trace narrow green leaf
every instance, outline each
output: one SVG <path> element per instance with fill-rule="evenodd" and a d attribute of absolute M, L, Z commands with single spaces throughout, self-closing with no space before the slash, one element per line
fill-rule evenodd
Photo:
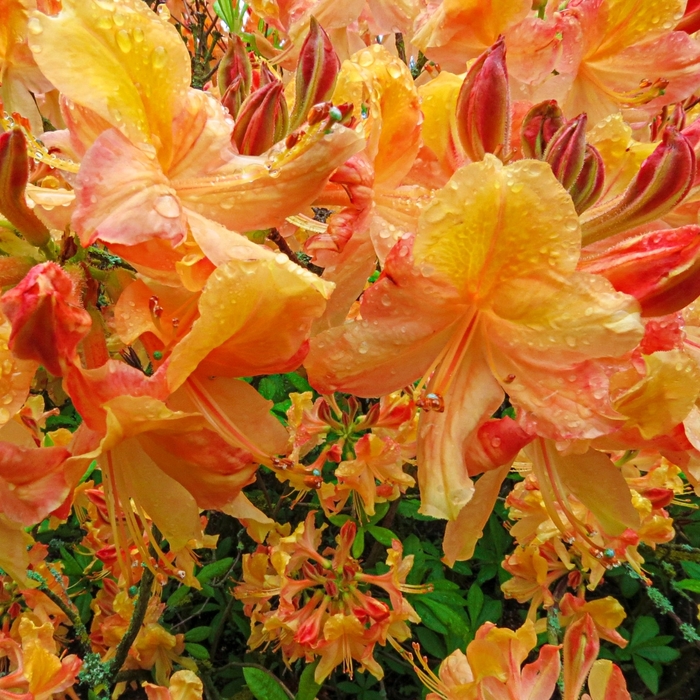
<path fill-rule="evenodd" d="M 658 693 L 659 681 L 659 674 L 652 664 L 640 657 L 636 655 L 633 658 L 635 668 L 641 679 L 650 691 L 654 694 Z"/>
<path fill-rule="evenodd" d="M 318 660 L 312 664 L 306 665 L 301 675 L 298 689 L 295 700 L 315 700 L 315 699 L 322 687 L 322 684 L 318 684 L 314 679 L 315 670 L 318 664 Z"/>
<path fill-rule="evenodd" d="M 477 584 L 473 584 L 469 590 L 467 598 L 467 607 L 472 624 L 473 627 L 475 627 L 484 604 L 484 595 L 481 589 Z"/>
<path fill-rule="evenodd" d="M 185 649 L 189 655 L 195 659 L 200 660 L 209 660 L 209 652 L 206 647 L 196 643 L 185 643 Z"/>
<path fill-rule="evenodd" d="M 207 626 L 198 626 L 200 627 L 195 627 L 189 630 L 185 633 L 184 638 L 186 642 L 200 642 L 205 640 L 209 635 L 211 627 Z"/>
<path fill-rule="evenodd" d="M 633 647 L 651 639 L 657 636 L 659 632 L 659 625 L 653 617 L 645 616 L 640 616 L 636 621 L 633 630 L 630 642 L 630 646 Z"/>
<path fill-rule="evenodd" d="M 171 594 L 167 600 L 166 604 L 167 608 L 173 608 L 178 607 L 187 596 L 190 592 L 190 587 L 182 585 L 178 588 Z"/>
<path fill-rule="evenodd" d="M 361 527 L 357 532 L 351 548 L 351 552 L 352 556 L 356 559 L 360 557 L 364 551 L 365 539 L 365 530 Z"/>
<path fill-rule="evenodd" d="M 634 653 L 650 661 L 656 661 L 662 663 L 669 663 L 679 658 L 680 653 L 676 648 L 665 646 L 652 646 L 636 649 Z"/>
<path fill-rule="evenodd" d="M 393 540 L 399 538 L 390 530 L 380 526 L 372 525 L 368 525 L 366 529 L 379 543 L 390 548 Z"/>
<path fill-rule="evenodd" d="M 231 556 L 212 562 L 204 566 L 197 575 L 196 577 L 199 582 L 203 584 L 214 578 L 224 575 L 230 568 L 234 560 Z"/>
<path fill-rule="evenodd" d="M 243 667 L 243 674 L 248 688 L 257 700 L 288 700 L 288 697 L 279 682 L 270 675 L 260 669 L 251 667 Z"/>
<path fill-rule="evenodd" d="M 700 580 L 692 579 L 684 579 L 677 582 L 676 586 L 681 589 L 696 593 L 700 593 Z"/>

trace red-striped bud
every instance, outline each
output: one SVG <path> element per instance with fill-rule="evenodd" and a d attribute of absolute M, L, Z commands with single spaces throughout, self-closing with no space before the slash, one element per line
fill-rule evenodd
<path fill-rule="evenodd" d="M 590 209 L 582 221 L 583 244 L 587 245 L 661 217 L 681 202 L 687 195 L 694 181 L 696 165 L 695 153 L 689 140 L 674 128 L 668 126 L 664 132 L 662 144 L 643 162 L 639 172 L 624 193 L 603 206 Z"/>
<path fill-rule="evenodd" d="M 73 279 L 58 265 L 51 261 L 34 267 L 18 285 L 1 297 L 0 306 L 12 325 L 9 347 L 17 358 L 39 361 L 54 376 L 62 376 L 65 364 L 75 361 L 77 345 L 90 331 L 91 318 L 82 306 L 78 289 Z"/>
<path fill-rule="evenodd" d="M 582 270 L 600 275 L 608 279 L 617 290 L 634 296 L 640 303 L 643 316 L 649 317 L 664 316 L 680 310 L 700 296 L 700 227 L 695 224 L 683 227 L 649 232 L 629 238 L 594 256 L 587 255 L 578 267 Z"/>
<path fill-rule="evenodd" d="M 281 81 L 275 81 L 267 84 L 252 93 L 246 100 L 241 107 L 233 130 L 232 139 L 241 154 L 248 155 L 259 155 L 263 153 L 286 135 L 288 126 L 288 114 L 283 87 Z"/>
<path fill-rule="evenodd" d="M 340 67 L 340 62 L 327 34 L 314 17 L 311 17 L 308 34 L 301 48 L 296 75 L 295 95 L 296 99 L 290 122 L 290 128 L 295 129 L 303 122 L 310 108 L 315 104 L 329 100 L 333 92 Z"/>
<path fill-rule="evenodd" d="M 29 167 L 26 138 L 20 128 L 14 128 L 0 136 L 0 211 L 7 219 L 23 236 L 31 244 L 38 247 L 44 247 L 50 240 L 50 231 L 36 216 L 26 204 L 25 191 L 29 176 Z"/>
<path fill-rule="evenodd" d="M 587 143 L 585 150 L 585 155 L 582 169 L 575 182 L 568 190 L 574 203 L 577 213 L 580 214 L 595 204 L 602 194 L 605 176 L 603 159 L 598 150 Z"/>
<path fill-rule="evenodd" d="M 549 142 L 554 135 L 565 123 L 562 111 L 555 100 L 550 100 L 538 104 L 531 108 L 523 120 L 521 127 L 521 140 L 522 150 L 524 158 L 544 159 L 544 154 Z"/>
<path fill-rule="evenodd" d="M 219 93 L 223 96 L 235 80 L 239 79 L 239 89 L 244 99 L 250 94 L 252 83 L 252 67 L 245 44 L 240 37 L 235 35 L 230 37 L 227 50 L 219 65 L 217 74 Z"/>
<path fill-rule="evenodd" d="M 552 137 L 548 144 L 544 154 L 544 160 L 549 163 L 555 176 L 567 191 L 575 183 L 583 167 L 586 148 L 586 137 L 585 132 L 587 117 L 584 113 L 564 124 Z"/>
<path fill-rule="evenodd" d="M 234 119 L 237 118 L 246 96 L 242 79 L 239 75 L 233 81 L 226 90 L 221 99 L 222 104 L 228 111 Z"/>
<path fill-rule="evenodd" d="M 502 37 L 477 59 L 467 74 L 459 93 L 456 106 L 457 130 L 460 141 L 468 157 L 473 161 L 481 161 L 486 153 L 503 155 L 510 138 L 510 95 L 506 62 L 506 52 L 505 43 Z"/>

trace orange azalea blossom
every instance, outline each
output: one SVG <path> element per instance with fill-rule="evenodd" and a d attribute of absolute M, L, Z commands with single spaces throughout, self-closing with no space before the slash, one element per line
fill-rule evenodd
<path fill-rule="evenodd" d="M 232 232 L 276 226 L 314 200 L 332 171 L 363 145 L 359 135 L 341 126 L 323 122 L 309 128 L 291 150 L 281 144 L 267 155 L 254 158 L 238 156 L 230 144 L 232 122 L 212 96 L 190 88 L 190 58 L 175 28 L 136 0 L 105 5 L 67 1 L 56 18 L 34 12 L 30 45 L 43 72 L 62 92 L 69 131 L 53 137 L 55 144 L 82 161 L 75 184 L 76 208 L 72 223 L 85 246 L 99 238 L 119 254 L 153 272 L 167 273 L 189 250 L 171 250 L 187 241 L 190 231 L 206 255 L 206 236 L 226 239 L 229 245 L 246 243 Z M 74 48 L 70 62 L 57 62 L 50 59 L 70 37 Z M 144 63 L 152 67 L 144 72 Z"/>
<path fill-rule="evenodd" d="M 517 484 L 506 500 L 510 518 L 516 521 L 510 532 L 524 549 L 519 549 L 504 562 L 504 566 L 516 576 L 505 584 L 502 590 L 522 603 L 531 600 L 531 613 L 542 601 L 548 608 L 553 602 L 549 589 L 554 580 L 566 574 L 567 569 L 589 574 L 589 589 L 595 589 L 607 569 L 626 561 L 640 573 L 643 560 L 637 548 L 641 542 L 653 548 L 658 543 L 668 542 L 673 536 L 672 520 L 664 508 L 673 497 L 674 491 L 683 492 L 682 483 L 672 476 L 678 469 L 666 464 L 655 467 L 643 476 L 631 464 L 622 469 L 627 486 L 614 488 L 609 480 L 607 489 L 629 492 L 629 508 L 620 504 L 618 511 L 608 510 L 602 501 L 589 508 L 593 491 L 587 494 L 579 488 L 570 491 L 566 499 L 556 501 L 553 510 L 548 496 L 540 489 L 538 477 L 533 473 Z M 587 480 L 596 468 L 595 460 L 589 458 L 578 463 L 587 463 Z M 635 528 L 624 527 L 622 517 L 633 523 L 636 515 Z M 598 474 L 594 480 L 604 484 L 606 478 Z M 567 477 L 567 469 L 561 469 L 563 479 Z M 582 493 L 585 503 L 577 497 Z"/>
<path fill-rule="evenodd" d="M 23 616 L 16 623 L 19 643 L 0 631 L 0 659 L 8 659 L 9 669 L 0 679 L 0 696 L 5 700 L 48 700 L 70 689 L 77 681 L 77 677 L 83 662 L 73 654 L 59 658 L 56 652 L 56 644 L 53 638 L 54 632 L 53 626 L 49 623 L 37 625 L 28 617 Z"/>
<path fill-rule="evenodd" d="M 483 698 L 522 700 L 549 700 L 554 693 L 561 666 L 558 646 L 543 645 L 535 662 L 522 666 L 530 652 L 536 647 L 537 641 L 534 624 L 528 620 L 518 631 L 502 629 L 489 622 L 482 625 L 476 633 L 475 639 L 467 646 L 466 654 L 458 649 L 448 656 L 440 665 L 437 676 L 429 669 L 426 659 L 419 655 L 419 665 L 413 664 L 420 679 L 429 690 L 426 700 L 479 700 Z"/>
<path fill-rule="evenodd" d="M 203 683 L 193 671 L 185 670 L 180 670 L 173 674 L 169 680 L 168 687 L 158 686 L 147 682 L 143 686 L 149 700 L 202 700 L 203 694 Z"/>
<path fill-rule="evenodd" d="M 324 484 L 327 488 L 321 491 L 323 502 L 329 506 L 328 512 L 335 513 L 342 509 L 351 494 L 358 498 L 362 506 L 362 511 L 368 516 L 374 516 L 376 502 L 393 501 L 415 484 L 414 478 L 403 471 L 404 460 L 400 444 L 389 438 L 383 439 L 372 433 L 367 433 L 354 445 L 355 459 L 341 462 L 335 470 L 334 474 L 338 481 L 337 485 Z M 359 505 L 354 503 L 355 509 Z"/>
<path fill-rule="evenodd" d="M 383 670 L 373 657 L 374 645 L 400 642 L 411 636 L 406 621 L 417 622 L 421 620 L 401 593 L 424 591 L 421 587 L 404 584 L 413 562 L 413 556 L 403 557 L 400 543 L 394 540 L 386 561 L 390 570 L 380 576 L 363 573 L 358 561 L 350 556 L 350 548 L 357 532 L 353 521 L 345 522 L 337 539 L 337 548 L 318 553 L 322 531 L 315 528 L 313 511 L 291 536 L 279 538 L 276 545 L 262 547 L 243 558 L 243 582 L 234 589 L 235 596 L 244 602 L 246 614 L 251 618 L 252 628 L 249 644 L 252 648 L 273 643 L 281 649 L 285 663 L 289 664 L 302 657 L 308 662 L 321 657 L 315 672 L 316 682 L 321 682 L 341 663 L 345 672 L 352 675 L 354 661 L 378 678 L 383 677 Z M 373 597 L 370 589 L 373 585 L 389 596 L 389 604 Z M 277 605 L 271 601 L 278 597 Z"/>
<path fill-rule="evenodd" d="M 700 45 L 685 33 L 672 30 L 684 12 L 686 1 L 681 0 L 655 5 L 653 12 L 640 12 L 634 0 L 572 0 L 559 12 L 553 4 L 550 16 L 543 20 L 527 20 L 508 37 L 525 60 L 529 54 L 537 56 L 539 64 L 549 69 L 528 77 L 527 64 L 524 60 L 518 77 L 536 85 L 531 95 L 534 101 L 553 97 L 559 100 L 568 118 L 586 112 L 592 125 L 625 107 L 642 105 L 651 114 L 664 105 L 676 103 L 692 94 L 700 83 L 696 68 L 700 55 Z"/>
<path fill-rule="evenodd" d="M 632 350 L 643 335 L 635 301 L 613 290 L 605 279 L 576 271 L 582 234 L 572 202 L 545 163 L 526 160 L 506 166 L 488 153 L 483 161 L 460 168 L 420 215 L 417 234 L 403 239 L 391 250 L 381 278 L 364 293 L 360 307 L 361 318 L 315 336 L 306 365 L 312 385 L 322 392 L 341 390 L 368 397 L 388 393 L 423 377 L 417 389 L 422 409 L 418 437 L 418 476 L 422 497 L 422 513 L 454 520 L 474 494 L 469 461 L 473 446 L 479 443 L 479 429 L 501 405 L 505 391 L 522 415 L 519 423 L 528 430 L 557 439 L 592 438 L 612 431 L 618 418 L 608 399 L 608 377 L 612 370 L 608 359 Z M 524 439 L 511 454 L 498 454 L 495 463 L 470 467 L 473 474 L 512 461 Z"/>

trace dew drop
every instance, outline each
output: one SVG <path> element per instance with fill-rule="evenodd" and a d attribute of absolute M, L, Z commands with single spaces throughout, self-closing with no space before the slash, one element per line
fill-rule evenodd
<path fill-rule="evenodd" d="M 153 51 L 151 55 L 151 63 L 154 69 L 162 69 L 165 65 L 167 58 L 167 53 L 165 48 L 161 46 L 157 46 Z"/>
<path fill-rule="evenodd" d="M 132 44 L 131 39 L 128 32 L 124 29 L 120 29 L 116 35 L 116 41 L 119 48 L 123 53 L 129 53 L 132 48 Z"/>
<path fill-rule="evenodd" d="M 181 213 L 181 206 L 175 197 L 171 195 L 161 195 L 154 200 L 154 210 L 163 217 L 173 219 L 179 217 Z"/>
<path fill-rule="evenodd" d="M 34 17 L 28 20 L 27 29 L 30 34 L 34 35 L 38 35 L 42 33 L 43 29 L 41 22 L 38 18 Z"/>
<path fill-rule="evenodd" d="M 369 347 L 367 342 L 366 341 L 362 341 L 359 346 L 357 351 L 361 354 L 366 354 L 368 351 Z"/>
<path fill-rule="evenodd" d="M 144 38 L 144 34 L 143 30 L 139 27 L 135 27 L 132 32 L 133 38 L 136 43 L 140 43 L 142 42 Z"/>

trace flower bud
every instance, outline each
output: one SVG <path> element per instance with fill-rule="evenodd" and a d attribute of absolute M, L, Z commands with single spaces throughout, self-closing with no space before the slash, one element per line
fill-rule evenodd
<path fill-rule="evenodd" d="M 295 95 L 296 99 L 290 122 L 290 128 L 295 129 L 303 122 L 310 108 L 317 103 L 329 100 L 333 92 L 340 67 L 340 62 L 327 34 L 314 17 L 311 17 L 308 34 L 301 48 L 296 75 Z"/>
<path fill-rule="evenodd" d="M 237 118 L 243 103 L 246 97 L 244 90 L 242 78 L 238 75 L 231 83 L 222 97 L 221 102 L 233 118 Z"/>
<path fill-rule="evenodd" d="M 642 164 L 640 170 L 625 192 L 602 207 L 590 209 L 582 221 L 583 244 L 587 245 L 661 217 L 672 209 L 686 197 L 694 181 L 696 165 L 696 158 L 690 141 L 673 127 L 666 127 L 662 142 Z"/>
<path fill-rule="evenodd" d="M 601 196 L 604 185 L 604 163 L 598 150 L 587 143 L 582 169 L 575 182 L 568 190 L 574 203 L 577 213 L 580 214 L 594 204 Z"/>
<path fill-rule="evenodd" d="M 233 130 L 232 139 L 241 154 L 248 155 L 260 155 L 285 136 L 287 132 L 288 122 L 288 113 L 282 84 L 279 80 L 267 84 L 252 93 L 245 101 L 241 107 Z"/>
<path fill-rule="evenodd" d="M 629 238 L 596 255 L 587 255 L 578 267 L 584 271 L 601 275 L 610 281 L 616 290 L 634 296 L 640 303 L 643 316 L 649 317 L 664 316 L 680 310 L 700 296 L 700 227 L 695 224 L 683 227 L 649 232 Z"/>
<path fill-rule="evenodd" d="M 26 139 L 20 128 L 14 128 L 0 136 L 0 211 L 7 219 L 23 236 L 31 244 L 38 247 L 44 247 L 50 240 L 50 233 L 48 229 L 27 206 L 25 198 L 25 190 L 29 176 L 29 168 Z"/>
<path fill-rule="evenodd" d="M 0 306 L 12 325 L 9 346 L 15 356 L 22 359 L 39 361 L 52 375 L 62 376 L 65 364 L 75 361 L 77 344 L 89 333 L 91 318 L 81 305 L 75 283 L 65 270 L 53 262 L 47 262 L 34 267 L 18 285 L 0 298 Z"/>
<path fill-rule="evenodd" d="M 555 100 L 550 100 L 538 104 L 531 108 L 523 120 L 521 127 L 521 141 L 523 157 L 543 160 L 546 147 L 553 136 L 565 123 L 562 111 Z"/>
<path fill-rule="evenodd" d="M 586 114 L 581 114 L 576 118 L 564 124 L 552 137 L 548 144 L 544 154 L 544 159 L 552 168 L 554 174 L 561 183 L 565 189 L 569 190 L 576 180 L 582 169 L 585 155 L 586 139 L 585 130 L 587 119 Z"/>
<path fill-rule="evenodd" d="M 219 65 L 217 73 L 219 91 L 222 96 L 226 93 L 235 80 L 239 79 L 240 91 L 244 100 L 250 94 L 252 83 L 252 67 L 245 44 L 239 36 L 234 35 L 229 38 L 229 42 L 227 50 Z"/>
<path fill-rule="evenodd" d="M 502 37 L 477 59 L 468 72 L 459 93 L 456 106 L 457 132 L 465 152 L 472 161 L 481 161 L 486 153 L 501 154 L 509 142 L 510 136 L 510 94 L 505 56 L 506 54 L 505 43 Z"/>

